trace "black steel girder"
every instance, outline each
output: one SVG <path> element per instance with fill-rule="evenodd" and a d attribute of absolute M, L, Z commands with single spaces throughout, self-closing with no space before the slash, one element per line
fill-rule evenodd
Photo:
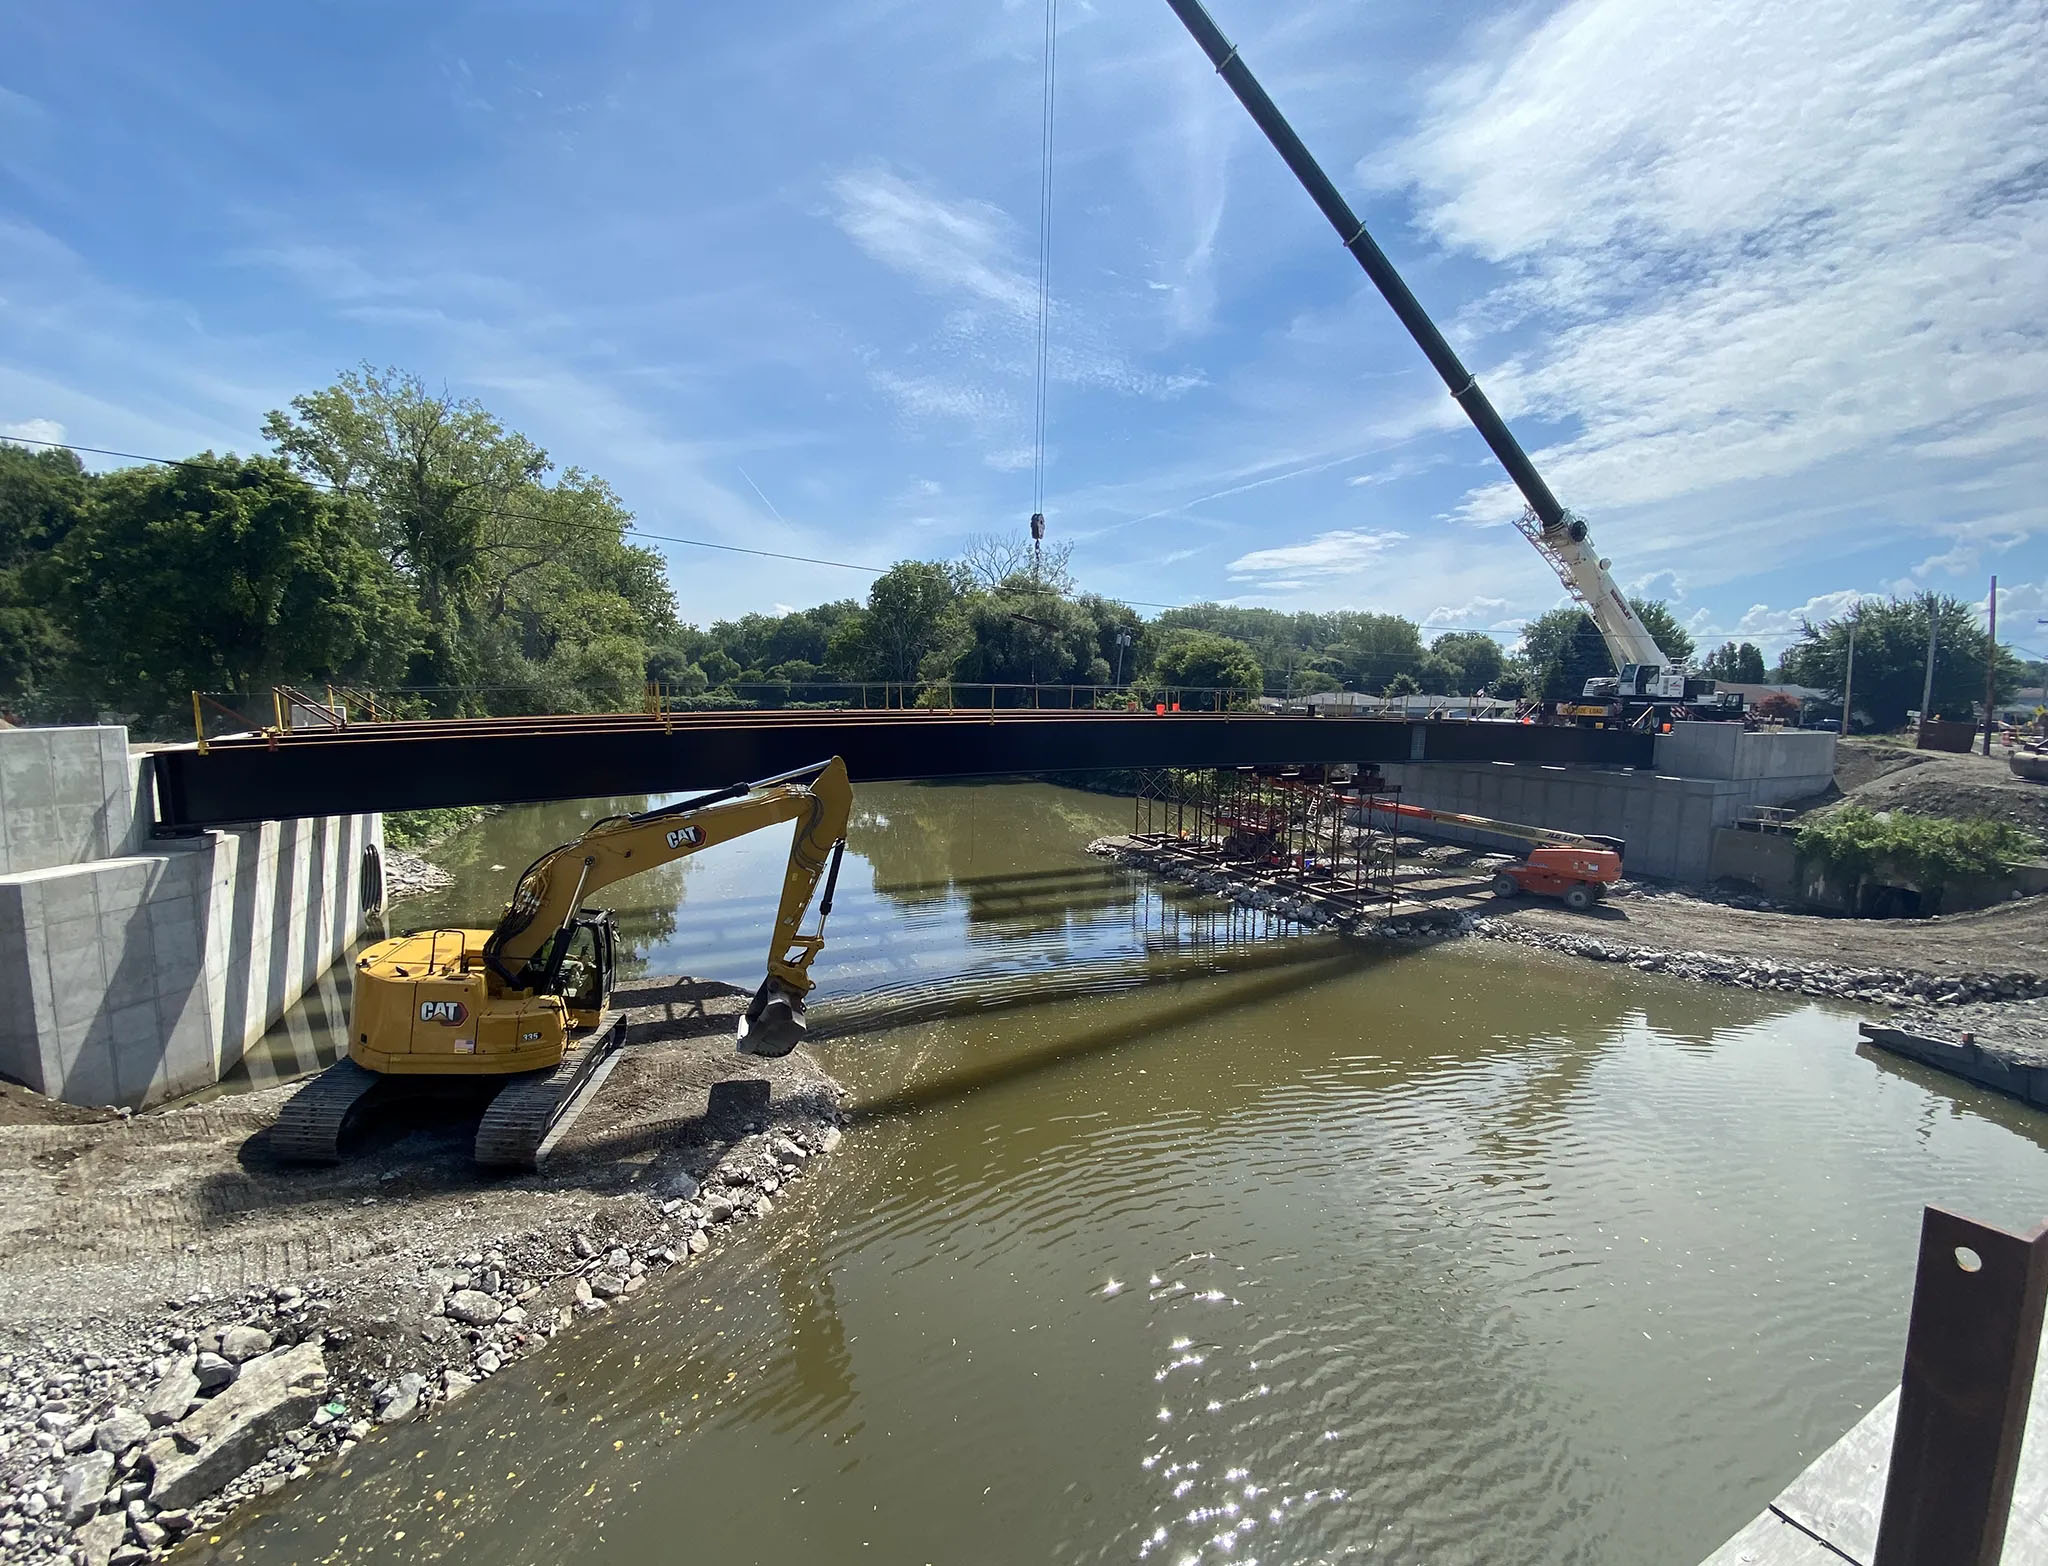
<path fill-rule="evenodd" d="M 1479 721 L 1406 721 L 1241 714 L 1135 714 L 1081 711 L 915 712 L 826 712 L 524 718 L 388 724 L 213 741 L 204 755 L 191 745 L 155 752 L 159 827 L 170 830 L 214 827 L 265 819 L 696 790 L 776 774 L 839 754 L 856 782 L 965 778 L 1095 769 L 1427 761 L 1479 761 L 1647 767 L 1652 760 L 1652 737 L 1617 731 Z"/>

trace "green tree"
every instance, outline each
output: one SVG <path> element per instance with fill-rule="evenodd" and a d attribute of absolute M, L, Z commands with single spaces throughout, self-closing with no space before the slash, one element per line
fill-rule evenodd
<path fill-rule="evenodd" d="M 1701 667 L 1701 672 L 1708 677 L 1735 683 L 1758 684 L 1766 681 L 1766 667 L 1762 652 L 1752 643 L 1744 642 L 1739 645 L 1731 640 L 1724 643 L 1707 657 Z"/>
<path fill-rule="evenodd" d="M 1153 682 L 1166 688 L 1216 692 L 1213 696 L 1194 694 L 1182 699 L 1198 707 L 1219 709 L 1256 695 L 1263 689 L 1263 675 L 1251 648 L 1239 640 L 1206 632 L 1178 629 L 1165 634 L 1153 655 L 1151 675 Z"/>
<path fill-rule="evenodd" d="M 1785 653 L 1784 669 L 1792 682 L 1825 690 L 1837 701 L 1841 700 L 1851 630 L 1855 639 L 1852 704 L 1880 732 L 1898 728 L 1921 705 L 1931 615 L 1937 631 L 1933 702 L 1936 715 L 1970 718 L 1984 693 L 1989 639 L 1970 604 L 1949 596 L 1928 594 L 1908 600 L 1863 601 L 1845 615 L 1819 624 L 1803 623 L 1799 638 Z M 2000 648 L 1996 692 L 2000 700 L 2020 688 L 2020 663 L 2009 650 Z"/>
<path fill-rule="evenodd" d="M 1521 641 L 1521 658 L 1530 672 L 1531 689 L 1545 700 L 1560 700 L 1578 697 L 1589 678 L 1615 673 L 1613 662 L 1603 638 L 1589 616 L 1573 606 L 1547 612 L 1525 625 Z"/>
<path fill-rule="evenodd" d="M 915 680 L 925 660 L 948 644 L 954 634 L 964 585 L 958 568 L 929 562 L 903 560 L 871 584 L 864 613 L 846 618 L 829 647 L 832 663 L 852 674 L 892 681 Z"/>
<path fill-rule="evenodd" d="M 961 682 L 1027 685 L 1108 684 L 1111 670 L 1096 650 L 1097 626 L 1082 606 L 1036 585 L 1028 576 L 1012 576 L 998 593 L 973 593 L 964 600 L 954 641 L 927 662 L 932 674 Z M 999 694 L 998 702 L 1030 704 L 1028 691 Z"/>
<path fill-rule="evenodd" d="M 264 434 L 293 467 L 362 505 L 369 537 L 411 591 L 426 629 L 407 680 L 460 692 L 437 704 L 445 711 L 522 710 L 539 704 L 601 707 L 637 701 L 648 646 L 658 646 L 675 629 L 673 601 L 660 555 L 624 541 L 631 518 L 604 480 L 571 467 L 550 484 L 548 454 L 474 401 L 430 392 L 417 376 L 365 366 L 267 416 Z"/>
<path fill-rule="evenodd" d="M 71 640 L 49 601 L 49 584 L 41 579 L 40 563 L 79 525 L 95 483 L 74 453 L 58 449 L 35 451 L 0 441 L 0 707 L 20 717 L 45 718 L 69 714 L 63 685 L 73 652 Z"/>
<path fill-rule="evenodd" d="M 1449 690 L 1455 693 L 1469 695 L 1491 688 L 1505 671 L 1506 655 L 1494 637 L 1481 632 L 1449 632 L 1437 637 L 1430 645 L 1430 654 L 1453 668 L 1454 676 Z"/>
<path fill-rule="evenodd" d="M 1264 672 L 1270 695 L 1309 689 L 1300 680 L 1308 672 L 1338 682 L 1334 688 L 1377 690 L 1396 672 L 1414 672 L 1425 656 L 1417 626 L 1400 616 L 1357 611 L 1284 613 L 1274 610 L 1205 603 L 1163 612 L 1153 623 L 1156 634 L 1175 629 L 1199 630 L 1234 638 L 1250 645 Z"/>
<path fill-rule="evenodd" d="M 1684 629 L 1665 601 L 1629 597 L 1629 603 L 1672 665 L 1690 665 L 1696 649 L 1694 638 Z"/>
<path fill-rule="evenodd" d="M 191 690 L 254 693 L 271 684 L 383 683 L 402 670 L 418 629 L 416 615 L 388 566 L 368 542 L 350 503 L 320 493 L 278 461 L 217 459 L 209 452 L 185 466 L 117 471 L 99 480 L 86 514 L 53 555 L 49 567 L 60 613 L 77 648 L 78 677 L 97 705 L 139 714 L 145 722 L 183 711 Z"/>
<path fill-rule="evenodd" d="M 1421 686 L 1414 677 L 1405 672 L 1394 676 L 1384 687 L 1382 695 L 1390 699 L 1399 699 L 1421 693 Z"/>

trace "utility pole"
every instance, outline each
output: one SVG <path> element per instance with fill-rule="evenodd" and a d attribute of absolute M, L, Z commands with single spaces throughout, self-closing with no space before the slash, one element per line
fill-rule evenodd
<path fill-rule="evenodd" d="M 1132 637 L 1128 629 L 1118 630 L 1116 637 L 1117 659 L 1115 683 L 1120 687 L 1123 683 L 1122 676 L 1125 650 L 1131 645 Z"/>
<path fill-rule="evenodd" d="M 1988 637 L 1985 702 L 1983 754 L 1987 757 L 1991 755 L 1993 734 L 1995 723 L 1995 694 L 1998 646 L 1996 634 L 1997 598 L 1997 576 L 1992 575 L 1988 603 Z"/>
<path fill-rule="evenodd" d="M 1938 620 L 1936 595 L 1929 591 L 1924 600 L 1929 620 L 1929 638 L 1923 687 L 1923 699 L 1920 712 L 1918 740 L 1923 741 L 1931 714 L 1932 692 L 1938 640 Z"/>
<path fill-rule="evenodd" d="M 1847 657 L 1839 731 L 1842 738 L 1850 734 L 1856 626 L 1852 619 L 1849 629 Z"/>

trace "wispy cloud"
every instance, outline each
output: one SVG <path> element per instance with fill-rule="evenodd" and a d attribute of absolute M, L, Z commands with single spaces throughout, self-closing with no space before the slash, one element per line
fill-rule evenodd
<path fill-rule="evenodd" d="M 28 442 L 61 443 L 65 437 L 65 426 L 55 420 L 44 418 L 33 418 L 0 425 L 0 437 Z"/>
<path fill-rule="evenodd" d="M 944 295 L 965 295 L 1021 319 L 1035 319 L 1037 305 L 1036 283 L 1007 260 L 1016 240 L 1013 224 L 1000 209 L 984 201 L 945 197 L 882 167 L 842 173 L 831 182 L 837 225 L 870 257 Z"/>
<path fill-rule="evenodd" d="M 1264 584 L 1275 590 L 1298 589 L 1311 579 L 1352 575 L 1380 563 L 1386 549 L 1408 537 L 1402 532 L 1343 529 L 1322 532 L 1304 543 L 1249 552 L 1228 563 L 1229 576 L 1238 580 L 1270 579 Z"/>
<path fill-rule="evenodd" d="M 2035 419 L 2048 361 L 2036 303 L 2048 294 L 2047 29 L 2033 0 L 1936 5 L 1916 0 L 1822 0 L 1798 7 L 1753 0 L 1703 7 L 1680 0 L 1574 0 L 1508 48 L 1485 53 L 1446 80 L 1424 125 L 1400 150 L 1437 239 L 1519 273 L 1498 299 L 1535 329 L 1531 347 L 1492 373 L 1491 386 L 1506 408 L 1575 421 L 1579 432 L 1539 454 L 1552 482 L 1585 507 L 1652 504 L 1745 480 L 1778 480 L 1922 431 L 1969 444 L 1971 426 L 1991 425 L 2016 440 Z M 1520 503 L 1498 485 L 1470 498 L 1466 514 L 1489 519 Z"/>

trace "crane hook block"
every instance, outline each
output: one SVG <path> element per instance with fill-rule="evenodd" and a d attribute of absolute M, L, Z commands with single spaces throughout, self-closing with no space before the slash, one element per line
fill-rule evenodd
<path fill-rule="evenodd" d="M 1045 533 L 1045 519 L 1042 513 L 1034 513 L 1030 519 L 1030 535 L 1034 542 L 1042 541 Z"/>

